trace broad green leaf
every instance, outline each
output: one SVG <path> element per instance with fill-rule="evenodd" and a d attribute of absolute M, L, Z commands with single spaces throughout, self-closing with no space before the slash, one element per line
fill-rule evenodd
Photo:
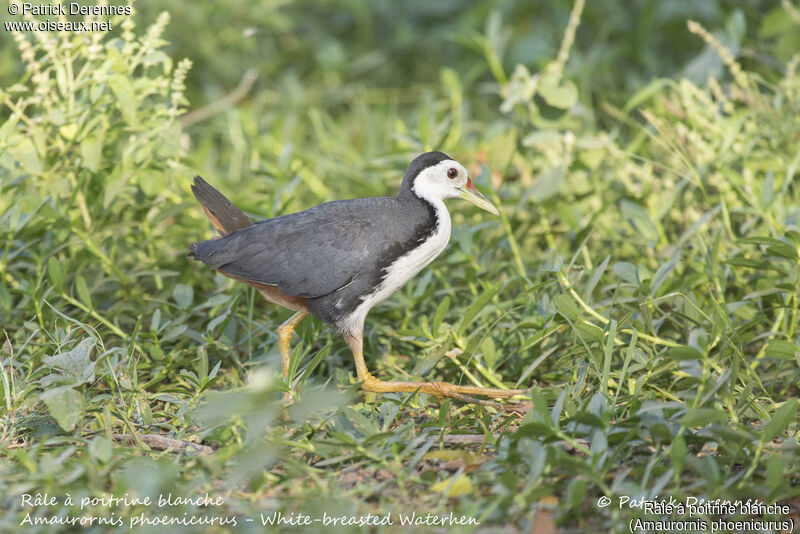
<path fill-rule="evenodd" d="M 713 408 L 704 408 L 700 407 L 691 410 L 684 415 L 681 419 L 681 425 L 688 427 L 701 427 L 714 422 L 727 421 L 728 415 Z"/>
<path fill-rule="evenodd" d="M 447 479 L 432 485 L 431 490 L 444 493 L 449 497 L 457 497 L 469 493 L 472 489 L 472 483 L 469 477 L 465 474 L 462 474 L 457 477 Z"/>
<path fill-rule="evenodd" d="M 568 485 L 567 490 L 567 500 L 573 509 L 578 509 L 585 501 L 587 493 L 587 483 L 585 479 L 581 478 L 573 478 Z"/>
<path fill-rule="evenodd" d="M 623 113 L 627 114 L 632 110 L 654 97 L 662 93 L 665 87 L 675 83 L 673 80 L 666 78 L 658 78 L 637 90 L 627 101 L 623 109 Z"/>
<path fill-rule="evenodd" d="M 224 322 L 227 324 L 227 320 L 230 318 L 230 314 L 227 312 L 223 312 L 209 322 L 206 327 L 206 331 L 213 332 L 218 326 Z"/>
<path fill-rule="evenodd" d="M 785 340 L 771 340 L 765 350 L 766 355 L 773 358 L 784 360 L 793 360 L 796 354 L 800 353 L 800 349 L 794 344 Z"/>
<path fill-rule="evenodd" d="M 687 452 L 687 448 L 683 436 L 677 436 L 672 442 L 670 446 L 670 456 L 673 468 L 673 475 L 677 478 L 679 478 L 683 470 L 684 462 Z"/>
<path fill-rule="evenodd" d="M 590 446 L 591 453 L 596 456 L 602 454 L 607 451 L 608 447 L 608 443 L 606 435 L 602 429 L 596 429 L 592 434 Z"/>
<path fill-rule="evenodd" d="M 63 292 L 63 272 L 61 268 L 61 263 L 53 256 L 48 257 L 48 274 L 51 282 L 55 288 L 59 292 Z"/>
<path fill-rule="evenodd" d="M 92 458 L 106 464 L 111 459 L 113 451 L 112 444 L 110 440 L 104 436 L 98 435 L 93 438 L 89 443 L 88 448 L 89 453 Z"/>
<path fill-rule="evenodd" d="M 93 381 L 95 376 L 95 362 L 91 360 L 91 352 L 96 343 L 95 339 L 91 337 L 85 337 L 80 343 L 70 350 L 62 352 L 46 357 L 42 360 L 42 364 L 49 368 L 68 381 L 69 384 L 75 386 L 87 383 Z"/>
<path fill-rule="evenodd" d="M 535 480 L 539 478 L 544 471 L 547 464 L 547 450 L 538 439 L 522 438 L 517 442 L 517 450 L 525 463 L 529 465 L 529 469 L 526 477 L 530 480 Z"/>
<path fill-rule="evenodd" d="M 400 405 L 394 402 L 390 402 L 386 401 L 388 402 L 383 402 L 380 406 L 380 416 L 383 421 L 381 431 L 387 431 L 391 427 L 400 410 Z"/>
<path fill-rule="evenodd" d="M 761 441 L 765 443 L 772 440 L 787 429 L 792 420 L 796 418 L 798 414 L 798 398 L 792 398 L 784 403 L 775 413 L 771 419 L 766 424 L 763 429 L 761 436 Z"/>
<path fill-rule="evenodd" d="M 575 231 L 579 230 L 580 226 L 577 214 L 575 208 L 572 204 L 561 202 L 556 203 L 556 209 L 561 219 Z"/>
<path fill-rule="evenodd" d="M 800 251 L 791 244 L 781 240 L 765 236 L 753 236 L 740 239 L 738 243 L 743 244 L 766 245 L 766 253 L 770 255 L 776 255 L 794 261 L 800 261 Z"/>
<path fill-rule="evenodd" d="M 578 89 L 576 85 L 569 80 L 562 80 L 560 84 L 540 83 L 538 91 L 547 104 L 559 109 L 568 109 L 575 105 L 578 100 Z"/>
<path fill-rule="evenodd" d="M 464 450 L 454 449 L 441 449 L 443 450 L 430 451 L 423 456 L 424 459 L 439 460 L 444 461 L 461 460 L 465 467 L 473 467 L 481 465 L 490 459 L 489 456 L 478 454 Z"/>
<path fill-rule="evenodd" d="M 650 434 L 655 442 L 667 443 L 671 442 L 673 437 L 671 432 L 669 428 L 666 424 L 658 422 L 651 425 L 649 429 Z"/>
<path fill-rule="evenodd" d="M 558 427 L 564 407 L 567 395 L 567 390 L 563 389 L 559 395 L 550 412 L 550 421 L 554 427 Z"/>
<path fill-rule="evenodd" d="M 667 354 L 670 358 L 677 361 L 688 360 L 700 360 L 703 358 L 703 354 L 695 348 L 687 346 L 678 346 L 676 347 L 670 347 Z"/>
<path fill-rule="evenodd" d="M 766 236 L 748 236 L 750 237 L 745 237 L 738 240 L 737 243 L 742 244 L 749 244 L 758 245 L 773 246 L 780 245 L 785 243 L 778 239 Z"/>
<path fill-rule="evenodd" d="M 767 254 L 775 255 L 795 262 L 800 262 L 800 252 L 796 249 L 790 245 L 786 243 L 780 243 L 780 244 L 767 247 Z"/>
<path fill-rule="evenodd" d="M 85 404 L 85 399 L 83 394 L 68 386 L 64 386 L 46 391 L 41 396 L 50 413 L 62 429 L 68 432 L 74 430 L 82 415 Z"/>
<path fill-rule="evenodd" d="M 621 278 L 626 282 L 638 285 L 640 283 L 637 266 L 629 262 L 617 262 L 612 266 L 612 270 Z"/>
<path fill-rule="evenodd" d="M 566 173 L 563 166 L 559 166 L 550 169 L 539 175 L 539 176 L 530 188 L 528 194 L 535 201 L 540 202 L 549 198 L 557 194 L 564 179 Z"/>
<path fill-rule="evenodd" d="M 575 322 L 574 326 L 576 330 L 585 340 L 603 344 L 605 336 L 603 329 L 593 324 L 581 322 Z"/>
<path fill-rule="evenodd" d="M 116 74 L 109 77 L 108 84 L 116 97 L 117 106 L 126 123 L 131 126 L 138 126 L 138 121 L 137 111 L 138 107 L 138 100 L 136 92 L 131 84 L 131 80 L 128 76 L 121 74 Z"/>
<path fill-rule="evenodd" d="M 491 336 L 487 336 L 483 341 L 481 345 L 482 351 L 482 355 L 488 369 L 492 370 L 499 356 L 499 353 L 496 349 L 494 341 Z"/>
<path fill-rule="evenodd" d="M 183 284 L 176 284 L 173 290 L 173 297 L 176 302 L 180 308 L 186 310 L 191 306 L 193 299 L 193 287 Z"/>
<path fill-rule="evenodd" d="M 583 410 L 578 412 L 573 416 L 569 418 L 569 422 L 573 422 L 573 421 L 592 426 L 598 428 L 605 428 L 606 425 L 603 422 L 598 416 L 592 413 Z"/>
<path fill-rule="evenodd" d="M 517 138 L 517 129 L 510 125 L 505 133 L 498 134 L 489 141 L 487 147 L 487 160 L 493 162 L 493 167 L 500 168 L 504 168 L 509 165 L 516 152 Z"/>
<path fill-rule="evenodd" d="M 529 147 L 535 147 L 537 146 L 551 144 L 559 142 L 563 139 L 563 135 L 557 131 L 553 130 L 539 130 L 527 134 L 521 141 L 521 145 Z"/>
<path fill-rule="evenodd" d="M 78 275 L 75 282 L 76 286 L 76 290 L 78 294 L 79 299 L 89 308 L 93 308 L 91 296 L 88 287 L 84 278 L 80 275 Z"/>
<path fill-rule="evenodd" d="M 579 152 L 578 156 L 581 162 L 587 167 L 592 170 L 596 170 L 600 165 L 608 152 L 606 150 L 596 149 L 594 150 L 583 150 Z"/>
<path fill-rule="evenodd" d="M 161 321 L 161 312 L 160 308 L 156 308 L 152 316 L 150 324 L 150 330 L 153 332 L 158 332 Z"/>
<path fill-rule="evenodd" d="M 580 312 L 573 298 L 568 293 L 562 293 L 554 297 L 553 301 L 559 313 L 567 319 L 574 322 L 578 319 Z"/>
<path fill-rule="evenodd" d="M 439 334 L 439 330 L 442 322 L 444 318 L 449 310 L 451 301 L 449 296 L 445 296 L 439 304 L 435 313 L 432 320 L 432 331 L 435 337 Z"/>
<path fill-rule="evenodd" d="M 526 423 L 518 428 L 514 435 L 518 438 L 529 437 L 539 439 L 550 436 L 554 434 L 553 429 L 550 425 L 549 418 L 544 418 L 541 420 L 547 422 L 538 422 Z"/>
<path fill-rule="evenodd" d="M 146 66 L 155 65 L 159 63 L 171 64 L 171 58 L 161 50 L 156 50 L 149 53 L 142 58 L 142 64 Z"/>
<path fill-rule="evenodd" d="M 784 275 L 788 275 L 778 262 L 771 261 L 767 259 L 762 259 L 758 260 L 740 257 L 737 257 L 726 260 L 725 263 L 729 265 L 736 266 L 746 267 L 759 270 L 771 270 L 776 271 Z"/>
<path fill-rule="evenodd" d="M 43 168 L 35 145 L 30 139 L 24 138 L 13 144 L 9 141 L 8 151 L 16 161 L 18 161 L 21 167 L 21 172 L 32 175 L 36 175 L 42 172 Z"/>
<path fill-rule="evenodd" d="M 775 177 L 775 173 L 772 171 L 768 171 L 765 175 L 761 183 L 761 204 L 764 209 L 768 209 L 775 197 L 774 181 Z"/>
<path fill-rule="evenodd" d="M 661 264 L 653 275 L 651 287 L 651 295 L 655 295 L 658 290 L 675 268 L 677 265 L 677 259 L 672 259 Z"/>
<path fill-rule="evenodd" d="M 784 478 L 784 464 L 779 453 L 776 452 L 771 454 L 767 461 L 766 470 L 766 477 L 768 485 L 773 492 L 779 485 Z"/>
<path fill-rule="evenodd" d="M 620 203 L 620 210 L 622 215 L 639 235 L 648 241 L 656 241 L 659 236 L 658 226 L 653 221 L 645 209 L 639 205 L 623 199 Z"/>
<path fill-rule="evenodd" d="M 96 135 L 85 138 L 82 142 L 80 146 L 83 166 L 95 173 L 100 168 L 100 164 L 102 151 L 102 141 L 100 137 Z"/>
<path fill-rule="evenodd" d="M 145 395 L 139 395 L 139 399 L 137 405 L 140 411 L 142 422 L 145 426 L 149 426 L 153 424 L 154 420 L 151 408 L 147 399 Z"/>
<path fill-rule="evenodd" d="M 498 287 L 492 287 L 484 290 L 467 310 L 464 314 L 458 330 L 458 334 L 461 335 L 465 332 L 467 328 L 478 314 L 491 300 L 498 291 Z"/>
<path fill-rule="evenodd" d="M 605 341 L 603 345 L 603 363 L 602 382 L 601 386 L 604 393 L 607 394 L 608 392 L 610 372 L 617 327 L 618 322 L 614 319 L 611 319 L 608 325 L 608 329 Z M 601 340 L 598 342 L 602 342 L 602 331 L 601 334 Z"/>
<path fill-rule="evenodd" d="M 430 351 L 430 353 L 423 357 L 418 357 L 412 371 L 412 375 L 426 375 L 429 371 L 435 367 L 438 362 L 442 359 L 447 351 L 448 345 L 446 344 L 440 344 L 435 349 Z"/>
<path fill-rule="evenodd" d="M 74 139 L 78 131 L 78 125 L 74 123 L 70 123 L 62 126 L 59 128 L 59 132 L 66 140 L 71 141 Z"/>
<path fill-rule="evenodd" d="M 594 272 L 586 288 L 584 295 L 584 297 L 587 302 L 591 300 L 591 296 L 600 279 L 605 271 L 607 267 L 611 257 L 609 254 L 603 260 L 597 267 Z"/>

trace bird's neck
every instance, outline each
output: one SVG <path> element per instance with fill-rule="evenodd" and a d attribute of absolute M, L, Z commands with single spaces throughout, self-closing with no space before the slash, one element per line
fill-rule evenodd
<path fill-rule="evenodd" d="M 425 191 L 417 191 L 409 189 L 403 189 L 399 194 L 397 198 L 402 202 L 409 202 L 422 206 L 434 216 L 436 220 L 435 224 L 442 227 L 449 234 L 451 223 L 450 216 L 443 199 L 437 196 L 429 194 Z"/>

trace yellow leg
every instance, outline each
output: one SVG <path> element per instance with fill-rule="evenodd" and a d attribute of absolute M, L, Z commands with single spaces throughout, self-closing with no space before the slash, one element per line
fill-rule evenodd
<path fill-rule="evenodd" d="M 357 375 L 362 382 L 362 390 L 379 393 L 394 392 L 417 392 L 431 394 L 441 397 L 455 398 L 464 402 L 493 405 L 497 403 L 471 397 L 475 395 L 497 398 L 506 398 L 526 394 L 529 390 L 488 388 L 472 386 L 463 386 L 442 382 L 381 381 L 370 374 L 366 366 L 363 355 L 363 342 L 361 334 L 344 336 L 354 355 Z"/>
<path fill-rule="evenodd" d="M 278 337 L 278 343 L 282 366 L 282 372 L 284 379 L 288 382 L 288 374 L 291 354 L 290 345 L 291 338 L 296 327 L 308 314 L 305 312 L 299 311 L 293 315 L 287 320 L 279 326 L 276 332 Z"/>

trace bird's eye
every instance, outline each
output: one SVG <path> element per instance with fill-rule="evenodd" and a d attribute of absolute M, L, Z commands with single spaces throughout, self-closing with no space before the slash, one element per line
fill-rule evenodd
<path fill-rule="evenodd" d="M 457 169 L 453 168 L 449 168 L 447 172 L 447 174 L 448 178 L 453 179 L 454 179 L 457 177 L 458 173 Z"/>

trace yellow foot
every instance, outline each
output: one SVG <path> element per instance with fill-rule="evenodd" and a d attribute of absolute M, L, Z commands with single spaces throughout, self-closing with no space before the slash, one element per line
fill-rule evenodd
<path fill-rule="evenodd" d="M 291 390 L 291 384 L 288 377 L 291 355 L 290 341 L 296 326 L 306 317 L 307 313 L 300 310 L 292 316 L 278 327 L 277 331 L 279 351 L 281 358 L 283 377 Z M 284 401 L 291 401 L 293 397 L 291 392 L 285 392 L 283 396 Z"/>
<path fill-rule="evenodd" d="M 474 395 L 496 398 L 507 398 L 519 395 L 524 395 L 530 390 L 488 388 L 472 386 L 464 386 L 443 382 L 417 382 L 395 381 L 382 381 L 368 374 L 363 378 L 362 387 L 365 391 L 380 393 L 395 392 L 413 392 L 417 391 L 442 397 L 454 398 L 469 403 L 474 403 L 486 405 L 497 405 L 497 403 L 482 399 L 475 398 Z"/>

